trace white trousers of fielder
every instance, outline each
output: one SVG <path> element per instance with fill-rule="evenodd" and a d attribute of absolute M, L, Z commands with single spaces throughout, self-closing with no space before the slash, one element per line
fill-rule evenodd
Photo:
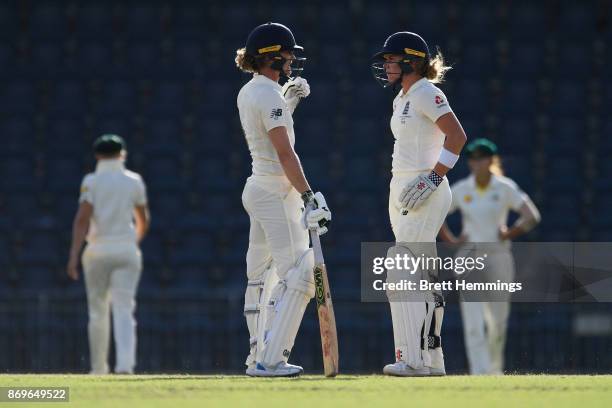
<path fill-rule="evenodd" d="M 136 321 L 134 315 L 136 303 L 135 296 L 142 269 L 142 257 L 139 247 L 134 243 L 115 243 L 111 244 L 89 244 L 83 253 L 82 260 L 88 305 L 88 331 L 90 350 L 91 370 L 92 374 L 105 374 L 109 372 L 108 361 L 108 354 L 110 338 L 110 319 L 112 308 L 113 329 L 116 353 L 116 361 L 115 372 L 132 373 L 136 362 Z"/>
<path fill-rule="evenodd" d="M 508 319 L 510 311 L 509 298 L 507 301 L 481 302 L 475 302 L 461 301 L 460 305 L 463 324 L 465 345 L 471 374 L 477 375 L 496 374 L 503 374 L 504 366 L 504 356 Z M 486 282 L 494 282 L 498 280 L 505 282 L 513 281 L 515 273 L 514 261 L 510 250 L 488 254 L 486 274 Z"/>
<path fill-rule="evenodd" d="M 443 304 L 431 301 L 423 302 L 407 301 L 390 301 L 390 305 L 394 335 L 396 361 L 404 361 L 414 369 L 429 367 L 435 369 L 439 372 L 444 372 L 444 362 L 440 339 L 443 311 Z M 409 172 L 397 172 L 393 175 L 390 186 L 389 215 L 396 242 L 415 243 L 435 243 L 437 235 L 445 219 L 451 204 L 451 193 L 448 181 L 446 177 L 432 195 L 416 210 L 411 210 L 404 214 L 399 205 L 398 197 L 406 184 L 422 173 L 428 173 L 429 170 Z M 429 340 L 437 339 L 435 344 Z"/>

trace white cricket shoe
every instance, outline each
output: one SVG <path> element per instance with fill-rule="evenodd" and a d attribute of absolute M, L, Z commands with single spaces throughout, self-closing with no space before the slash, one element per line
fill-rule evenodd
<path fill-rule="evenodd" d="M 397 363 L 387 365 L 383 368 L 383 372 L 385 375 L 405 377 L 410 377 L 429 376 L 430 372 L 429 367 L 424 367 L 416 369 L 409 366 L 406 362 L 402 361 L 395 362 Z"/>
<path fill-rule="evenodd" d="M 303 372 L 303 368 L 300 366 L 289 364 L 284 362 L 280 362 L 276 367 L 269 367 L 267 368 L 260 363 L 258 363 L 253 367 L 250 366 L 246 371 L 246 374 L 253 377 L 294 377 L 298 376 Z"/>
<path fill-rule="evenodd" d="M 446 374 L 445 368 L 443 366 L 442 368 L 426 367 L 428 368 L 430 372 L 429 376 L 445 376 Z"/>
<path fill-rule="evenodd" d="M 441 348 L 438 348 L 429 350 L 429 355 L 431 362 L 431 366 L 429 367 L 430 371 L 430 376 L 445 376 L 446 374 L 444 361 L 444 357 Z"/>

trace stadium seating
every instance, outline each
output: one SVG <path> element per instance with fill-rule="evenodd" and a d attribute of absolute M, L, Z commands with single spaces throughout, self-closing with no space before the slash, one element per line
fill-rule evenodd
<path fill-rule="evenodd" d="M 359 298 L 359 241 L 392 240 L 386 205 L 393 138 L 388 128 L 393 93 L 383 90 L 372 80 L 367 61 L 390 33 L 407 28 L 423 33 L 432 50 L 439 44 L 453 67 L 443 88 L 470 138 L 489 137 L 498 142 L 507 174 L 532 196 L 543 213 L 543 224 L 525 240 L 612 240 L 610 157 L 612 150 L 612 122 L 605 109 L 612 103 L 612 91 L 607 72 L 594 62 L 598 54 L 609 62 L 609 50 L 599 51 L 602 36 L 609 39 L 612 31 L 608 15 L 596 16 L 592 5 L 562 1 L 489 3 L 470 1 L 457 5 L 449 1 L 421 4 L 401 1 L 286 4 L 264 1 L 254 15 L 252 2 L 234 2 L 230 8 L 218 2 L 85 2 L 10 2 L 0 5 L 0 131 L 4 145 L 0 152 L 0 292 L 57 289 L 60 296 L 82 290 L 81 283 L 68 283 L 62 274 L 81 178 L 95 167 L 90 144 L 100 133 L 120 133 L 129 143 L 128 167 L 142 174 L 147 184 L 153 219 L 152 233 L 143 244 L 145 267 L 141 284 L 144 307 L 139 313 L 144 332 L 166 337 L 162 342 L 143 335 L 142 352 L 163 355 L 174 347 L 183 347 L 182 368 L 210 369 L 224 348 L 200 332 L 214 328 L 212 317 L 201 310 L 181 311 L 176 327 L 151 306 L 163 299 L 195 292 L 196 305 L 207 304 L 204 293 L 226 294 L 235 311 L 244 287 L 244 254 L 248 240 L 248 219 L 240 200 L 244 180 L 250 173 L 250 158 L 242 136 L 234 97 L 248 77 L 235 69 L 233 51 L 242 46 L 251 27 L 266 20 L 285 22 L 294 29 L 298 42 L 306 45 L 307 64 L 304 72 L 313 92 L 295 112 L 296 147 L 314 187 L 324 191 L 334 212 L 334 223 L 324 241 L 333 286 L 353 301 Z M 350 327 L 366 339 L 345 354 L 355 356 L 354 370 L 383 362 L 370 360 L 367 353 L 390 340 L 370 333 L 383 318 L 375 318 L 365 327 Z M 156 360 L 142 363 L 151 371 L 171 366 L 170 361 Z M 468 174 L 464 159 L 450 175 L 452 182 Z M 239 310 L 226 330 L 244 330 Z M 235 369 L 241 360 L 232 356 L 220 366 Z M 458 313 L 446 319 L 457 335 Z M 338 321 L 344 325 L 343 317 L 352 314 L 348 307 L 338 311 Z M 175 340 L 166 327 L 186 330 Z M 66 362 L 55 361 L 48 369 L 57 369 Z M 465 362 L 453 359 L 451 370 Z M 551 313 L 533 321 L 541 322 L 555 313 Z M 219 352 L 202 352 L 210 346 Z"/>

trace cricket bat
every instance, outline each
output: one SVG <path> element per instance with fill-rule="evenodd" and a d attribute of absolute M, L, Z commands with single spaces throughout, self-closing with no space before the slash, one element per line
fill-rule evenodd
<path fill-rule="evenodd" d="M 338 373 L 339 368 L 338 363 L 339 357 L 336 325 L 332 301 L 326 268 L 321 247 L 319 236 L 316 230 L 310 230 L 310 236 L 314 253 L 315 263 L 314 270 L 315 294 L 316 304 L 319 322 L 324 366 L 324 373 L 326 377 L 335 377 Z"/>

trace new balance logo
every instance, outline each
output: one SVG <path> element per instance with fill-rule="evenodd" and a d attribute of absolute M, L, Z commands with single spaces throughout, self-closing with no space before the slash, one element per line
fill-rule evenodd
<path fill-rule="evenodd" d="M 280 108 L 276 108 L 278 109 L 273 109 L 270 115 L 270 119 L 271 118 L 275 120 L 276 120 L 282 116 L 282 109 Z"/>

